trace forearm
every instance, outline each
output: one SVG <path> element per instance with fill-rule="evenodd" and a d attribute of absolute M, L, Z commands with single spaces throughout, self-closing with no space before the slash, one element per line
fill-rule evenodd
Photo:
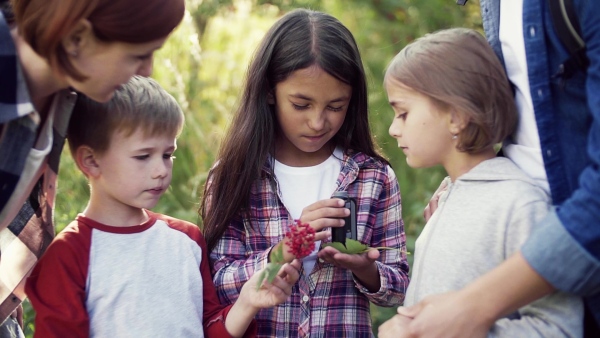
<path fill-rule="evenodd" d="M 236 337 L 242 337 L 248 328 L 257 313 L 259 309 L 251 306 L 245 299 L 242 294 L 238 300 L 234 303 L 229 312 L 227 316 L 225 321 L 225 325 L 226 329 L 231 336 Z"/>
<path fill-rule="evenodd" d="M 517 253 L 493 270 L 479 278 L 460 291 L 465 299 L 465 304 L 476 304 L 479 308 L 478 312 L 482 320 L 487 322 L 491 325 L 495 320 L 511 313 L 523 306 L 555 291 L 555 289 L 538 274 L 531 267 L 520 253 Z"/>
<path fill-rule="evenodd" d="M 374 293 L 380 290 L 381 286 L 380 276 L 378 270 L 377 265 L 375 262 L 366 268 L 361 269 L 353 271 L 355 277 L 365 288 L 369 290 L 369 292 Z"/>

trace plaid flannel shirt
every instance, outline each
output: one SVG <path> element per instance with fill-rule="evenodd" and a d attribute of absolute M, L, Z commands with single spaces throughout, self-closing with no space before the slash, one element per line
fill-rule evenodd
<path fill-rule="evenodd" d="M 38 169 L 26 165 L 28 157 L 36 140 L 36 134 L 39 127 L 39 118 L 30 99 L 26 83 L 19 62 L 8 25 L 0 11 L 0 177 L 0 323 L 4 322 L 25 297 L 24 288 L 25 279 L 54 236 L 52 217 L 58 166 L 70 114 L 75 101 L 75 94 L 68 91 L 63 91 L 55 95 L 49 114 L 53 129 L 51 150 Z M 31 182 L 20 182 L 22 176 L 27 176 Z"/>
<path fill-rule="evenodd" d="M 287 302 L 274 308 L 261 310 L 256 317 L 259 337 L 372 337 L 369 300 L 378 306 L 396 306 L 402 304 L 409 281 L 408 275 L 409 267 L 406 259 L 404 226 L 401 216 L 401 199 L 397 179 L 391 167 L 360 152 L 352 156 L 344 155 L 342 169 L 336 183 L 336 190 L 348 192 L 357 202 L 358 240 L 372 247 L 392 247 L 400 250 L 383 250 L 377 263 L 381 285 L 377 292 L 371 293 L 347 270 L 317 260 L 314 269 L 308 276 L 302 270 L 300 280 L 294 285 L 292 294 Z M 229 304 L 236 300 L 244 283 L 258 270 L 266 267 L 271 248 L 283 239 L 293 220 L 282 203 L 276 178 L 270 174 L 270 164 L 266 163 L 261 178 L 256 181 L 251 190 L 250 213 L 253 224 L 240 216 L 232 222 L 211 254 L 214 280 L 221 302 Z"/>

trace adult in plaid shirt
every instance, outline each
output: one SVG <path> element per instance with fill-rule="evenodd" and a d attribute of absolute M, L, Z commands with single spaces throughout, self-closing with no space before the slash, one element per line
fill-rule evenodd
<path fill-rule="evenodd" d="M 0 330 L 0 337 L 23 335 L 14 318 L 10 316 L 25 297 L 23 289 L 25 279 L 54 236 L 52 217 L 58 163 L 75 97 L 73 90 L 81 92 L 98 101 L 108 101 L 116 89 L 136 74 L 147 76 L 151 73 L 153 52 L 161 47 L 167 37 L 183 18 L 185 9 L 184 0 L 134 0 L 130 1 L 114 0 L 13 0 L 10 7 L 5 0 L 0 19 L 0 144 L 0 323 L 5 323 Z"/>
<path fill-rule="evenodd" d="M 368 123 L 367 94 L 365 76 L 358 48 L 352 34 L 336 19 L 327 14 L 306 10 L 295 10 L 282 17 L 268 32 L 250 66 L 242 101 L 206 187 L 201 211 L 204 218 L 204 227 L 213 265 L 214 279 L 221 302 L 231 303 L 236 300 L 243 285 L 256 271 L 265 267 L 272 251 L 282 248 L 285 261 L 295 259 L 285 235 L 295 218 L 315 229 L 316 248 L 304 261 L 300 279 L 287 302 L 272 309 L 261 310 L 257 315 L 258 335 L 264 337 L 367 337 L 373 336 L 369 310 L 370 302 L 383 306 L 394 306 L 402 303 L 408 282 L 408 270 L 398 182 L 389 164 L 375 150 Z M 345 191 L 356 200 L 358 240 L 371 247 L 389 247 L 397 249 L 383 252 L 373 249 L 361 254 L 344 254 L 331 247 L 320 248 L 320 244 L 330 239 L 329 228 L 342 226 L 341 218 L 349 214 L 342 200 L 330 197 L 336 191 Z"/>

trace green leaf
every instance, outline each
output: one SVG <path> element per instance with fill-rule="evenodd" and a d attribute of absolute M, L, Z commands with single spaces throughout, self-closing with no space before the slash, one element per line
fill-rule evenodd
<path fill-rule="evenodd" d="M 347 253 L 350 254 L 357 254 L 365 252 L 370 248 L 367 245 L 363 244 L 358 241 L 350 239 L 346 239 L 346 243 Z"/>
<path fill-rule="evenodd" d="M 271 253 L 270 260 L 272 262 L 279 263 L 283 263 L 284 261 L 283 249 L 283 245 L 280 245 L 277 249 L 272 251 Z"/>
<path fill-rule="evenodd" d="M 325 243 L 323 246 L 325 247 L 330 246 L 334 248 L 343 253 L 347 253 L 347 249 L 346 248 L 342 243 L 338 242 L 333 242 L 329 243 Z"/>
<path fill-rule="evenodd" d="M 366 252 L 369 248 L 368 246 L 363 244 L 358 241 L 350 239 L 346 239 L 346 245 L 339 242 L 335 242 L 327 243 L 322 246 L 330 246 L 334 248 L 343 253 L 350 254 L 358 254 Z"/>
<path fill-rule="evenodd" d="M 278 272 L 281 268 L 283 264 L 273 262 L 269 262 L 271 263 L 268 263 L 265 269 L 259 272 L 261 275 L 257 283 L 257 290 L 261 288 L 262 283 L 266 278 L 269 283 L 272 283 Z"/>

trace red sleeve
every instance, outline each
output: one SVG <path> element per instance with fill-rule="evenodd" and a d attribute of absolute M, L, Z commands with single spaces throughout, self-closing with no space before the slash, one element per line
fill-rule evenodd
<path fill-rule="evenodd" d="M 87 314 L 85 300 L 86 292 L 85 288 L 88 268 L 91 231 L 87 226 L 72 222 L 67 228 L 56 237 L 36 265 L 26 282 L 25 291 L 36 313 L 35 322 L 35 337 L 89 337 L 89 319 Z"/>
<path fill-rule="evenodd" d="M 205 337 L 231 337 L 227 331 L 225 325 L 225 319 L 232 305 L 226 306 L 222 305 L 219 301 L 217 295 L 210 271 L 209 260 L 206 248 L 206 244 L 204 239 L 201 235 L 198 242 L 200 244 L 202 251 L 202 260 L 200 270 L 204 286 L 203 292 L 204 308 L 204 317 L 203 315 L 204 331 Z M 257 329 L 256 322 L 253 320 L 245 332 L 244 337 L 255 337 L 257 333 Z"/>

